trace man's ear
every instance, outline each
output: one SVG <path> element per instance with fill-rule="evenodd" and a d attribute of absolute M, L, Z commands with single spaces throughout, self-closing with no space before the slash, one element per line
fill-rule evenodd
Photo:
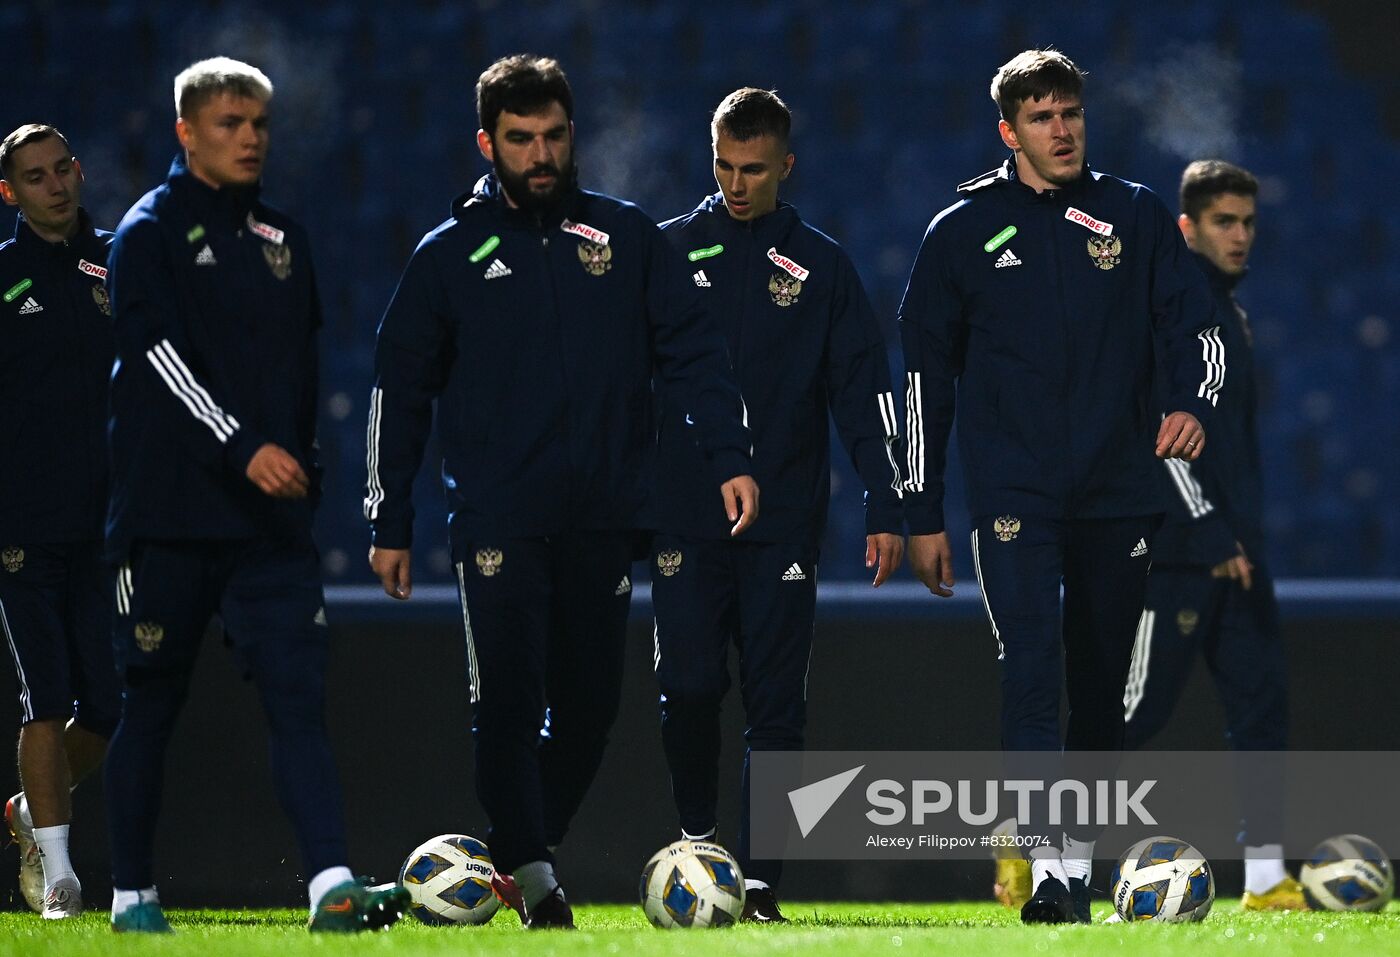
<path fill-rule="evenodd" d="M 1179 215 L 1177 222 L 1179 227 L 1188 246 L 1194 249 L 1194 243 L 1196 239 L 1196 223 L 1187 214 L 1183 213 Z"/>
<path fill-rule="evenodd" d="M 1020 152 L 1019 140 L 1013 126 L 1003 118 L 998 124 L 999 132 L 1004 143 L 1010 150 Z"/>
<path fill-rule="evenodd" d="M 477 143 L 480 153 L 486 160 L 494 165 L 494 145 L 489 134 L 483 129 L 479 129 L 477 133 Z"/>

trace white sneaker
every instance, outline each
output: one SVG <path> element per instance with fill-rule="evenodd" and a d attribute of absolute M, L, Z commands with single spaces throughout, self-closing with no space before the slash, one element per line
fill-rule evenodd
<path fill-rule="evenodd" d="M 32 828 L 25 825 L 18 809 L 23 791 L 8 800 L 5 810 L 5 819 L 14 842 L 18 844 L 20 857 L 19 886 L 25 901 L 33 911 L 42 912 L 45 904 L 44 881 L 41 855 L 33 836 Z"/>
<path fill-rule="evenodd" d="M 1115 911 L 1101 923 L 1108 924 L 1115 924 L 1124 922 L 1121 916 Z"/>
<path fill-rule="evenodd" d="M 61 919 L 79 916 L 83 911 L 83 906 L 80 883 L 76 878 L 64 877 L 55 882 L 45 893 L 42 915 L 44 919 Z"/>

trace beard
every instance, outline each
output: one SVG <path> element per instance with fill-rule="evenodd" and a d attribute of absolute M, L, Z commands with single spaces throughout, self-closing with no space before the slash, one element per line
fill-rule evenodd
<path fill-rule="evenodd" d="M 571 155 L 564 170 L 550 163 L 537 164 L 518 174 L 508 170 L 498 160 L 493 165 L 498 179 L 509 198 L 522 210 L 537 215 L 552 209 L 574 189 L 577 178 L 577 168 Z M 553 174 L 554 179 L 550 186 L 542 190 L 532 187 L 529 178 L 543 173 Z"/>

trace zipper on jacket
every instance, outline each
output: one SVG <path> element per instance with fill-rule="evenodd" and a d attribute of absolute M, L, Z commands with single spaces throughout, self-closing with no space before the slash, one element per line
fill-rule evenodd
<path fill-rule="evenodd" d="M 1073 351 L 1071 347 L 1072 330 L 1067 305 L 1067 292 L 1063 264 L 1060 252 L 1062 219 L 1060 213 L 1064 190 L 1056 189 L 1051 192 L 1048 204 L 1051 208 L 1050 223 L 1052 258 L 1055 267 L 1056 297 L 1059 307 L 1063 354 L 1062 358 L 1061 407 L 1066 414 L 1061 415 L 1062 445 L 1066 453 L 1064 474 L 1060 476 L 1062 503 L 1067 513 L 1073 514 L 1075 504 L 1072 490 L 1074 472 L 1075 454 L 1069 409 L 1072 392 L 1071 379 Z"/>

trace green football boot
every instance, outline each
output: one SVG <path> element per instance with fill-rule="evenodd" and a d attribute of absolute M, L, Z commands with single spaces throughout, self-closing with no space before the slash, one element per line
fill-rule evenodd
<path fill-rule="evenodd" d="M 173 933 L 173 930 L 164 916 L 160 905 L 155 902 L 140 902 L 112 917 L 111 926 L 113 931 L 119 933 Z"/>
<path fill-rule="evenodd" d="M 370 888 L 368 878 L 340 883 L 325 894 L 308 922 L 308 929 L 312 932 L 350 933 L 387 928 L 398 920 L 409 905 L 410 897 L 407 890 L 397 885 L 382 889 Z"/>

